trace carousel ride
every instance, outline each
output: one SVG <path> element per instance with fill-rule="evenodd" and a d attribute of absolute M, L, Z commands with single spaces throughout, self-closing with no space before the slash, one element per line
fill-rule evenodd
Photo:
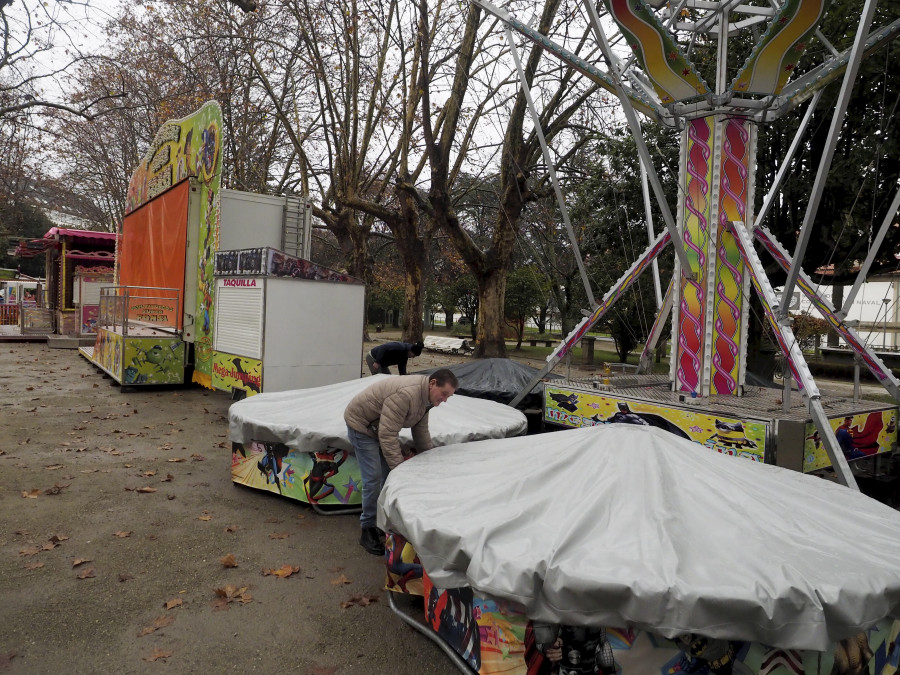
<path fill-rule="evenodd" d="M 669 315 L 672 319 L 672 350 L 668 380 L 648 375 L 594 383 L 587 393 L 576 385 L 555 392 L 557 402 L 594 396 L 607 401 L 613 414 L 649 400 L 655 413 L 666 410 L 707 411 L 711 420 L 729 418 L 728 425 L 760 425 L 754 458 L 776 464 L 776 454 L 787 458 L 801 433 L 815 445 L 789 461 L 804 472 L 830 464 L 839 483 L 857 487 L 836 430 L 849 418 L 860 432 L 874 413 L 882 453 L 896 448 L 896 407 L 861 406 L 858 401 L 825 402 L 791 328 L 788 306 L 796 286 L 891 396 L 900 402 L 900 381 L 844 318 L 900 206 L 899 190 L 878 226 L 873 224 L 872 246 L 843 308 L 836 308 L 818 292 L 802 266 L 861 60 L 900 34 L 900 20 L 873 30 L 876 1 L 864 3 L 852 47 L 839 53 L 818 28 L 831 4 L 826 0 L 789 0 L 782 2 L 606 0 L 603 4 L 583 3 L 583 18 L 590 36 L 582 40 L 583 52 L 601 55 L 601 65 L 538 33 L 528 23 L 485 0 L 473 0 L 503 22 L 521 82 L 525 80 L 513 32 L 533 42 L 604 89 L 617 95 L 640 156 L 649 221 L 651 190 L 665 226 L 617 283 L 596 303 L 583 264 L 581 277 L 593 306 L 550 355 L 547 364 L 521 392 L 520 397 L 557 366 L 642 274 L 655 266 L 655 258 L 670 244 L 675 252 L 674 274 L 664 298 L 656 291 L 659 310 L 641 359 L 645 371 Z M 763 225 L 805 136 L 825 85 L 843 79 L 794 252 L 787 251 Z M 790 388 L 774 394 L 747 391 L 746 383 L 749 298 L 751 286 L 759 297 L 768 324 L 802 397 L 802 409 L 790 405 Z M 802 121 L 758 212 L 754 207 L 757 137 L 769 123 L 804 110 Z M 673 210 L 668 204 L 640 125 L 655 122 L 681 131 L 678 201 Z M 573 247 L 578 249 L 529 89 L 523 88 Z M 584 409 L 566 411 L 547 403 L 545 421 L 583 427 L 607 420 L 600 415 L 583 416 Z M 782 290 L 776 293 L 755 247 L 764 249 L 788 275 Z M 714 80 L 707 82 L 696 63 L 700 45 L 715 45 Z M 728 44 L 740 39 L 741 63 L 732 56 Z"/>
<path fill-rule="evenodd" d="M 839 52 L 819 30 L 829 0 L 606 0 L 582 5 L 586 34 L 560 45 L 534 29 L 532 23 L 484 0 L 472 0 L 502 23 L 574 251 L 579 250 L 516 43 L 518 33 L 619 99 L 640 156 L 649 222 L 651 191 L 665 226 L 640 256 L 598 302 L 582 262 L 579 267 L 591 308 L 511 402 L 513 408 L 558 366 L 671 243 L 675 254 L 674 274 L 665 294 L 657 290 L 658 314 L 641 360 L 645 368 L 670 315 L 673 330 L 669 378 L 644 373 L 585 382 L 544 382 L 545 421 L 580 431 L 450 446 L 391 472 L 380 501 L 378 524 L 388 532 L 387 563 L 390 606 L 406 622 L 435 640 L 463 672 L 496 673 L 805 673 L 898 672 L 900 661 L 900 580 L 891 554 L 898 526 L 896 510 L 861 495 L 848 458 L 866 432 L 872 457 L 896 450 L 898 406 L 827 397 L 820 392 L 790 325 L 789 300 L 797 287 L 895 400 L 900 402 L 900 382 L 845 318 L 900 205 L 900 190 L 873 231 L 870 250 L 843 307 L 833 307 L 801 269 L 862 58 L 900 36 L 900 20 L 873 30 L 874 0 L 864 2 L 852 47 Z M 827 84 L 840 81 L 840 90 L 795 249 L 789 253 L 764 226 Z M 787 367 L 785 392 L 747 387 L 747 350 L 751 287 L 757 295 Z M 754 205 L 757 137 L 766 124 L 802 111 L 802 122 L 758 211 Z M 673 209 L 667 202 L 640 124 L 649 122 L 677 129 L 681 135 L 678 200 Z M 776 292 L 756 249 L 765 250 L 787 274 L 783 289 Z M 858 580 L 875 595 L 850 605 L 873 612 L 864 617 L 844 603 Z M 836 484 L 802 475 L 831 465 Z M 714 44 L 713 76 L 705 80 L 698 64 L 708 56 Z M 816 562 L 816 554 L 832 546 L 849 557 Z M 879 560 L 879 573 L 858 575 L 861 563 Z M 795 382 L 803 401 L 789 402 L 790 379 Z M 733 455 L 780 466 L 759 466 L 720 455 Z M 779 617 L 779 605 L 810 615 Z M 418 619 L 416 595 L 424 596 L 425 620 Z M 850 541 L 865 541 L 870 552 L 854 551 Z M 711 606 L 723 610 L 719 617 L 703 616 Z M 810 523 L 826 524 L 808 539 Z M 432 490 L 434 476 L 440 476 L 443 490 Z M 728 43 L 742 40 L 733 57 Z M 475 457 L 481 476 L 471 475 Z"/>

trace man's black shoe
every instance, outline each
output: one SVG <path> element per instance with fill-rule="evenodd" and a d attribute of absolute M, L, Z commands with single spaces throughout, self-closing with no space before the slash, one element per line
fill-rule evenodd
<path fill-rule="evenodd" d="M 383 556 L 385 552 L 383 537 L 379 537 L 379 531 L 376 527 L 362 528 L 359 543 L 367 552 L 374 555 Z"/>

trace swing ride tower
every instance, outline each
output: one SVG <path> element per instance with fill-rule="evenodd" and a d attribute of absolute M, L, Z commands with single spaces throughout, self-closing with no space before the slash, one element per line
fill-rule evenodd
<path fill-rule="evenodd" d="M 829 0 L 671 0 L 622 0 L 584 1 L 584 18 L 603 60 L 601 67 L 545 37 L 511 14 L 485 0 L 473 1 L 504 22 L 509 45 L 524 83 L 513 32 L 537 44 L 619 98 L 665 227 L 639 258 L 552 353 L 544 370 L 520 393 L 519 399 L 555 367 L 670 243 L 675 251 L 675 270 L 641 361 L 648 362 L 667 318 L 672 317 L 672 346 L 668 387 L 673 400 L 699 410 L 706 406 L 717 421 L 722 412 L 715 405 L 736 409 L 745 392 L 749 295 L 755 291 L 786 363 L 786 375 L 797 383 L 813 433 L 793 437 L 801 444 L 815 435 L 816 448 L 821 443 L 840 483 L 857 486 L 831 419 L 853 417 L 855 410 L 825 410 L 820 392 L 792 332 L 787 307 L 796 285 L 889 393 L 900 402 L 900 382 L 844 320 L 849 303 L 838 309 L 818 293 L 801 267 L 861 59 L 900 34 L 900 21 L 872 31 L 876 1 L 865 0 L 852 47 L 839 53 L 818 29 L 829 7 Z M 838 80 L 841 87 L 795 250 L 787 253 L 763 225 L 826 85 Z M 757 137 L 770 122 L 803 109 L 805 113 L 787 153 L 758 212 L 754 212 Z M 678 197 L 673 209 L 666 201 L 640 126 L 639 112 L 648 121 L 679 129 L 681 136 Z M 900 205 L 898 190 L 850 296 L 851 301 Z M 757 246 L 772 256 L 788 276 L 781 293 L 774 291 L 757 252 Z M 714 79 L 705 80 L 695 62 L 697 44 L 715 45 Z M 881 441 L 896 444 L 896 408 L 883 414 Z M 729 41 L 738 38 L 753 45 L 740 64 L 730 62 Z M 610 421 L 597 414 L 590 417 L 579 411 L 574 426 Z M 546 150 L 529 90 L 523 87 L 545 154 Z M 809 67 L 809 44 L 819 42 L 820 60 Z M 569 221 L 555 175 L 551 173 L 564 220 Z M 794 76 L 804 55 L 804 73 Z M 556 392 L 562 401 L 569 391 Z"/>

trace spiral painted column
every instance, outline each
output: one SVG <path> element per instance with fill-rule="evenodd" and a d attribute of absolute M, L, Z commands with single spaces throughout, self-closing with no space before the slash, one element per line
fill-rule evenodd
<path fill-rule="evenodd" d="M 678 297 L 673 312 L 673 342 L 675 349 L 672 370 L 675 390 L 706 395 L 715 394 L 738 395 L 743 378 L 744 366 L 747 279 L 740 252 L 726 226 L 729 221 L 747 221 L 752 207 L 752 162 L 756 131 L 748 121 L 739 118 L 719 116 L 688 121 L 682 140 L 682 163 L 679 205 L 679 226 L 691 266 L 692 280 L 682 274 Z"/>

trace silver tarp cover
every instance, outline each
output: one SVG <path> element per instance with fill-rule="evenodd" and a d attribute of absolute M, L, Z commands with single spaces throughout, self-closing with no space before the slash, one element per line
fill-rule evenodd
<path fill-rule="evenodd" d="M 381 378 L 392 377 L 388 375 L 376 375 L 371 377 L 315 388 L 260 394 L 232 404 L 229 410 L 229 436 L 231 441 L 245 443 L 250 441 L 279 442 L 303 452 L 313 452 L 330 447 L 351 450 L 343 415 L 345 409 L 352 397 Z M 454 395 L 446 402 L 431 410 L 429 417 L 429 428 L 435 445 L 445 445 L 475 440 L 506 437 L 526 433 L 527 421 L 523 413 L 496 402 Z M 401 442 L 405 447 L 412 446 L 411 432 L 406 429 L 401 432 Z"/>
<path fill-rule="evenodd" d="M 823 479 L 723 455 L 658 429 L 625 425 L 612 425 L 452 446 L 412 459 L 390 473 L 379 501 L 378 525 L 405 535 L 438 588 L 470 587 L 488 597 L 517 602 L 531 619 L 573 625 L 632 626 L 670 637 L 689 632 L 709 637 L 754 641 L 784 648 L 822 650 L 835 641 L 852 636 L 884 617 L 900 617 L 900 513 L 874 500 Z"/>

